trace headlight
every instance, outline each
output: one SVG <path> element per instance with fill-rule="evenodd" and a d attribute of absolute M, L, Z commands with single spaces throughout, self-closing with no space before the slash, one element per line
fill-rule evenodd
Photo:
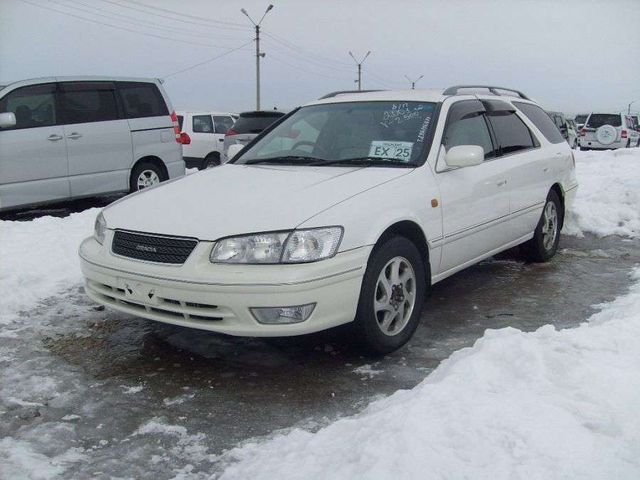
<path fill-rule="evenodd" d="M 94 228 L 94 237 L 100 244 L 104 243 L 107 227 L 106 222 L 101 211 L 96 218 Z"/>
<path fill-rule="evenodd" d="M 229 263 L 266 264 L 289 263 L 307 263 L 329 258 L 335 255 L 341 240 L 343 231 L 342 227 L 319 228 L 266 233 L 227 238 L 216 242 L 210 254 L 210 262 L 215 263 Z"/>

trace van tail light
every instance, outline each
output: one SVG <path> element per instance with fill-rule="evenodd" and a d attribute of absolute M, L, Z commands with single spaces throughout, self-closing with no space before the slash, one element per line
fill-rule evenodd
<path fill-rule="evenodd" d="M 181 132 L 179 136 L 179 143 L 181 143 L 183 145 L 189 145 L 191 142 L 190 136 L 185 132 Z"/>
<path fill-rule="evenodd" d="M 173 111 L 170 116 L 171 120 L 172 121 L 175 135 L 176 142 L 178 143 L 182 143 L 181 140 L 181 135 L 180 128 L 177 115 L 176 115 L 175 111 Z"/>
<path fill-rule="evenodd" d="M 621 131 L 621 137 L 622 139 L 626 139 L 628 134 L 627 130 L 622 129 L 624 130 Z"/>
<path fill-rule="evenodd" d="M 225 136 L 231 136 L 238 135 L 238 132 L 234 131 L 233 129 L 229 129 L 225 134 Z"/>

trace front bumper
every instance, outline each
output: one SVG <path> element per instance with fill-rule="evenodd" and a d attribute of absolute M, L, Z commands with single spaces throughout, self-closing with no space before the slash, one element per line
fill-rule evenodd
<path fill-rule="evenodd" d="M 83 240 L 79 251 L 86 292 L 94 301 L 120 311 L 161 322 L 240 336 L 289 336 L 315 332 L 350 322 L 355 316 L 361 284 L 371 247 L 363 247 L 341 253 L 330 259 L 314 263 L 291 265 L 219 265 L 210 263 L 208 257 L 212 246 L 212 242 L 200 242 L 183 265 L 177 266 L 140 261 L 118 256 L 109 251 L 114 232 L 109 230 L 102 246 L 92 237 Z M 276 307 L 302 305 L 316 302 L 315 310 L 306 321 L 293 324 L 266 325 L 258 323 L 250 312 L 250 307 Z"/>

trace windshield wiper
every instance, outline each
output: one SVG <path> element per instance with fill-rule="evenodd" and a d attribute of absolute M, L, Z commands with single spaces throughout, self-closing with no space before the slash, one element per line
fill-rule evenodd
<path fill-rule="evenodd" d="M 390 166 L 415 167 L 415 165 L 404 161 L 392 158 L 374 157 L 356 157 L 358 158 L 353 158 L 319 161 L 308 165 L 313 166 L 321 166 L 341 164 L 361 166 Z"/>
<path fill-rule="evenodd" d="M 315 157 L 299 156 L 280 156 L 276 157 L 250 159 L 243 163 L 245 165 L 249 165 L 269 163 L 278 164 L 305 165 L 314 164 L 317 162 L 321 161 L 321 159 Z"/>

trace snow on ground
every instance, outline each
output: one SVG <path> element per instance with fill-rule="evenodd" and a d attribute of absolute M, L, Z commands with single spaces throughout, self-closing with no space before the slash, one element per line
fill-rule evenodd
<path fill-rule="evenodd" d="M 406 478 L 417 472 L 421 478 L 482 478 L 492 473 L 495 478 L 546 478 L 561 477 L 640 478 L 640 424 L 632 406 L 640 404 L 639 386 L 640 287 L 636 286 L 631 294 L 616 301 L 580 328 L 558 332 L 549 326 L 529 335 L 513 329 L 490 331 L 472 348 L 456 353 L 414 390 L 399 393 L 373 404 L 358 417 L 344 419 L 314 434 L 300 429 L 265 442 L 247 444 L 228 453 L 220 462 L 230 462 L 222 478 L 277 478 L 277 473 L 293 478 L 343 477 Z M 77 293 L 83 283 L 76 251 L 81 240 L 92 233 L 97 208 L 62 218 L 44 217 L 28 222 L 0 221 L 0 414 L 11 412 L 27 421 L 16 431 L 0 424 L 0 478 L 64 478 L 68 467 L 100 454 L 102 445 L 74 447 L 85 442 L 73 415 L 57 422 L 54 413 L 32 429 L 28 421 L 45 404 L 45 413 L 63 409 L 71 400 L 78 401 L 93 386 L 83 373 L 49 352 L 43 341 L 44 337 L 69 332 L 90 335 L 89 324 L 99 316 L 87 314 L 91 301 L 80 307 L 64 300 Z M 588 231 L 601 235 L 617 234 L 637 237 L 640 233 L 640 149 L 613 152 L 578 153 L 579 190 L 574 213 L 568 218 L 566 231 L 575 234 Z M 210 461 L 198 435 L 163 427 L 159 418 L 123 440 L 148 437 L 149 446 L 158 442 L 161 435 L 181 438 L 176 452 L 169 452 L 167 458 L 184 457 L 190 462 Z M 31 322 L 30 311 L 49 304 L 56 310 L 45 321 Z M 130 455 L 149 455 L 143 444 L 136 444 Z M 136 393 L 127 386 L 119 388 L 124 396 Z M 186 469 L 184 478 L 193 477 Z"/>
<path fill-rule="evenodd" d="M 640 416 L 636 413 L 640 400 L 640 272 L 633 273 L 637 282 L 628 295 L 619 298 L 578 328 L 557 331 L 550 325 L 528 334 L 512 328 L 489 330 L 473 346 L 456 352 L 413 390 L 403 391 L 373 403 L 359 416 L 339 420 L 316 433 L 298 429 L 264 443 L 250 443 L 229 452 L 228 456 L 238 462 L 228 467 L 220 479 L 365 479 L 439 479 L 458 478 L 491 479 L 614 478 L 619 480 L 640 478 Z"/>
<path fill-rule="evenodd" d="M 584 232 L 590 232 L 600 236 L 613 235 L 621 235 L 636 238 L 640 237 L 640 165 L 640 147 L 610 151 L 575 151 L 577 159 L 576 172 L 580 185 L 577 193 L 577 197 L 564 229 L 564 233 L 576 235 L 580 235 Z"/>

